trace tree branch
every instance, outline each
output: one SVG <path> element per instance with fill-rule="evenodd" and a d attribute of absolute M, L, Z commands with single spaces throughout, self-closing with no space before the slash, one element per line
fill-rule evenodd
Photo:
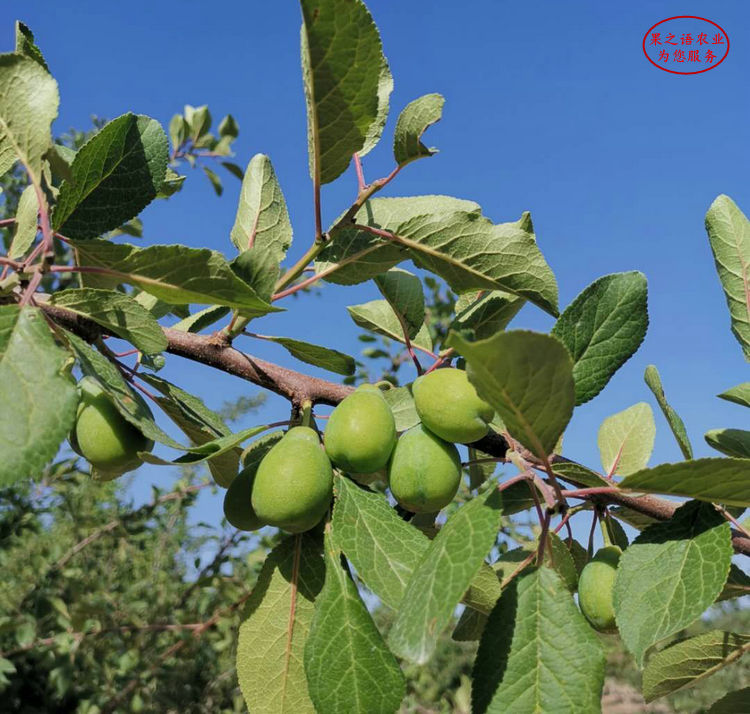
<path fill-rule="evenodd" d="M 282 396 L 296 405 L 307 399 L 315 403 L 336 405 L 351 392 L 353 388 L 306 375 L 274 364 L 237 350 L 221 334 L 205 335 L 162 327 L 168 342 L 167 352 L 207 365 L 251 382 Z M 63 308 L 41 303 L 40 307 L 53 321 L 88 341 L 93 342 L 102 334 L 111 334 L 92 321 Z"/>
<path fill-rule="evenodd" d="M 631 509 L 656 520 L 663 521 L 671 519 L 680 503 L 648 495 L 635 497 L 622 492 L 593 494 L 582 498 L 604 505 L 618 505 Z M 490 455 L 504 458 L 510 447 L 505 437 L 495 432 L 492 432 L 470 446 Z M 735 552 L 750 556 L 750 539 L 736 531 L 732 531 L 732 542 Z M 523 449 L 523 458 L 536 466 L 543 468 L 543 463 L 527 451 Z M 551 464 L 568 462 L 572 461 L 560 455 L 552 455 L 549 460 Z M 586 484 L 573 480 L 565 476 L 564 480 L 579 488 L 587 488 Z"/>
<path fill-rule="evenodd" d="M 335 406 L 353 391 L 352 387 L 338 384 L 290 370 L 243 353 L 232 347 L 229 341 L 220 334 L 204 335 L 167 328 L 163 328 L 168 344 L 167 352 L 204 364 L 249 381 L 284 397 L 298 406 L 306 400 Z M 626 507 L 660 521 L 669 520 L 680 504 L 652 496 L 635 497 L 615 492 L 589 495 L 585 498 L 604 505 L 613 504 Z M 106 332 L 95 323 L 66 309 L 41 303 L 40 308 L 55 322 L 90 342 Z M 503 435 L 492 432 L 470 446 L 492 456 L 504 458 L 510 447 Z M 750 556 L 750 539 L 733 530 L 732 542 L 736 552 Z M 544 464 L 526 451 L 523 458 L 543 468 Z M 569 460 L 553 454 L 549 459 L 552 464 Z M 585 484 L 566 478 L 564 480 L 579 488 L 587 488 Z"/>

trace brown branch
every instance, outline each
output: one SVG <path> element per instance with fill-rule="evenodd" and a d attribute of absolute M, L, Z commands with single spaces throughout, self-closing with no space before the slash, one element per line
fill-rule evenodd
<path fill-rule="evenodd" d="M 249 381 L 288 399 L 296 406 L 306 400 L 335 406 L 352 392 L 353 388 L 306 375 L 259 359 L 235 349 L 221 334 L 204 335 L 163 328 L 168 341 L 167 352 L 207 365 Z M 585 498 L 604 505 L 613 504 L 626 507 L 660 521 L 669 520 L 680 504 L 652 496 L 634 496 L 616 493 L 590 495 Z M 91 342 L 105 332 L 97 324 L 66 309 L 42 303 L 40 307 L 53 321 Z M 504 458 L 510 447 L 503 435 L 492 432 L 470 446 L 492 456 Z M 750 539 L 733 530 L 732 542 L 736 552 L 750 556 Z M 526 452 L 524 456 L 529 462 L 544 467 L 540 461 Z M 551 464 L 569 461 L 557 454 L 550 457 Z M 565 478 L 570 483 L 579 488 L 587 488 L 586 484 Z"/>
<path fill-rule="evenodd" d="M 620 493 L 616 492 L 584 496 L 585 500 L 604 505 L 619 505 L 633 510 L 659 521 L 670 520 L 681 503 L 671 501 L 653 496 L 631 496 L 624 492 Z M 505 437 L 497 433 L 492 432 L 470 446 L 490 455 L 504 458 L 510 447 Z M 735 552 L 750 556 L 750 539 L 738 532 L 732 531 L 732 542 Z M 525 450 L 522 455 L 528 461 L 543 468 L 542 462 Z M 570 460 L 558 455 L 552 455 L 549 460 L 553 465 L 557 463 L 570 462 Z M 587 485 L 564 476 L 564 480 L 579 488 L 587 488 Z"/>
<path fill-rule="evenodd" d="M 204 364 L 249 381 L 282 396 L 296 404 L 308 399 L 315 403 L 335 405 L 351 392 L 353 388 L 306 375 L 265 361 L 242 352 L 232 347 L 229 341 L 219 334 L 203 335 L 163 327 L 168 343 L 167 352 Z M 110 334 L 94 322 L 63 308 L 42 303 L 40 308 L 58 324 L 90 342 L 94 342 L 101 334 Z"/>

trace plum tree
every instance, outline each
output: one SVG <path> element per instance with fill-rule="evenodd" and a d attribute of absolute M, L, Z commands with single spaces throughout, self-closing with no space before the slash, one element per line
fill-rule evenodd
<path fill-rule="evenodd" d="M 576 408 L 597 396 L 643 343 L 649 322 L 647 280 L 636 270 L 602 276 L 565 307 L 529 213 L 498 223 L 469 198 L 406 190 L 397 198 L 378 195 L 414 163 L 436 154 L 421 139 L 442 114 L 444 97 L 429 93 L 407 103 L 394 123 L 390 171 L 377 179 L 362 162 L 384 134 L 393 83 L 378 31 L 362 0 L 301 0 L 303 69 L 314 218 L 306 247 L 295 242 L 283 190 L 267 154 L 256 154 L 243 168 L 221 161 L 243 180 L 227 257 L 216 246 L 136 245 L 122 236 L 139 232 L 138 216 L 147 205 L 181 191 L 180 165 L 229 156 L 238 125 L 228 116 L 212 134 L 209 108 L 186 106 L 169 124 L 169 137 L 157 120 L 131 111 L 103 125 L 89 140 L 67 151 L 52 140 L 52 123 L 59 112 L 59 88 L 27 27 L 16 26 L 16 51 L 0 55 L 0 179 L 12 169 L 20 174 L 16 216 L 0 218 L 5 250 L 0 262 L 0 486 L 37 476 L 53 461 L 66 434 L 98 478 L 112 478 L 139 464 L 138 453 L 152 447 L 122 408 L 138 408 L 138 427 L 175 455 L 149 458 L 153 465 L 207 467 L 218 487 L 231 486 L 224 509 L 232 522 L 246 528 L 262 523 L 291 532 L 266 539 L 274 545 L 253 589 L 225 610 L 227 614 L 248 605 L 237 648 L 238 683 L 252 710 L 393 713 L 403 706 L 404 672 L 396 658 L 420 665 L 428 661 L 461 600 L 480 643 L 471 684 L 473 711 L 537 711 L 542 701 L 556 711 L 599 712 L 605 654 L 588 621 L 605 632 L 615 627 L 638 663 L 697 620 L 724 593 L 744 593 L 731 553 L 750 554 L 749 534 L 726 507 L 750 508 L 750 438 L 741 429 L 711 431 L 707 442 L 730 458 L 695 458 L 685 425 L 668 402 L 654 366 L 644 375 L 686 460 L 650 468 L 655 422 L 623 411 L 600 429 L 603 474 L 558 452 Z M 335 347 L 251 331 L 260 319 L 271 322 L 309 287 L 356 286 L 355 295 L 376 291 L 384 298 L 347 307 L 365 342 L 382 342 L 361 351 L 367 359 L 392 358 L 387 377 L 397 388 L 381 396 L 369 386 L 351 394 L 368 370 Z M 266 423 L 234 430 L 186 386 L 171 383 L 178 358 L 260 386 L 290 404 Z M 737 339 L 750 357 L 745 270 L 750 261 L 747 218 L 727 196 L 718 197 L 705 219 Z M 605 547 L 580 577 L 580 610 L 572 598 L 570 578 L 589 552 L 575 540 L 569 521 L 594 507 L 594 519 L 620 520 L 643 529 L 617 565 L 619 553 Z M 300 361 L 344 378 L 333 381 L 261 359 L 244 338 L 273 343 Z M 261 438 L 249 448 L 260 467 L 238 476 L 241 449 L 250 438 L 282 425 L 291 429 L 259 457 Z M 380 486 L 363 487 L 387 460 L 390 493 L 408 511 L 430 514 L 451 504 L 446 521 L 395 513 Z M 305 313 L 311 328 L 333 325 L 344 314 L 343 289 Z M 550 334 L 507 327 L 524 303 L 555 319 Z M 360 583 L 394 611 L 393 627 L 382 637 L 360 597 Z M 678 671 L 661 667 L 660 686 L 695 682 L 715 667 L 710 658 L 699 673 L 685 656 Z M 324 448 L 312 427 L 318 406 L 339 406 L 331 418 Z M 322 190 L 339 178 L 356 180 L 349 205 L 328 205 L 345 187 Z M 108 711 L 145 708 L 119 700 L 140 684 L 117 679 L 121 693 L 105 706 Z M 505 558 L 509 539 L 535 548 L 520 563 Z M 746 382 L 723 392 L 723 399 L 750 406 Z M 419 374 L 411 389 L 395 385 L 399 364 Z M 463 471 L 455 444 L 467 444 L 468 483 L 456 499 Z M 0 690 L 12 666 L 13 649 L 0 654 Z M 424 287 L 448 294 L 441 310 L 426 301 Z M 653 585 L 665 581 L 690 589 L 690 599 Z M 83 384 L 80 410 L 72 370 L 95 378 Z M 65 633 L 68 644 L 101 629 L 87 627 Z M 223 609 L 193 629 L 196 636 L 217 624 Z M 156 416 L 141 408 L 143 393 L 162 410 Z M 337 473 L 334 480 L 331 458 L 361 484 Z M 533 522 L 507 520 L 525 509 Z M 28 635 L 18 629 L 15 638 L 23 651 Z M 692 499 L 682 506 L 657 494 Z M 569 526 L 566 542 L 550 536 Z M 510 489 L 532 486 L 525 499 Z M 65 578 L 64 568 L 41 569 Z M 493 409 L 503 428 L 492 428 Z M 120 340 L 132 348 L 114 352 Z"/>
<path fill-rule="evenodd" d="M 142 462 L 137 453 L 153 449 L 153 443 L 123 417 L 96 381 L 90 378 L 83 378 L 79 384 L 80 398 L 75 425 L 68 439 L 75 451 L 85 458 L 99 473 L 100 480 L 109 480 L 137 468 Z"/>
<path fill-rule="evenodd" d="M 417 412 L 421 420 L 434 434 L 447 441 L 459 443 L 470 443 L 478 440 L 487 434 L 488 426 L 494 415 L 494 409 L 478 396 L 474 387 L 469 381 L 465 371 L 457 369 L 439 369 L 416 378 L 412 388 Z"/>
<path fill-rule="evenodd" d="M 590 562 L 585 565 L 580 576 L 578 586 L 578 596 L 580 609 L 591 625 L 599 632 L 612 634 L 617 632 L 613 599 L 613 592 L 616 573 L 622 550 L 617 546 L 606 546 L 598 551 Z"/>
<path fill-rule="evenodd" d="M 332 496 L 332 469 L 331 464 L 322 447 L 317 433 L 308 426 L 297 426 L 290 429 L 278 443 L 271 448 L 258 467 L 252 491 L 252 507 L 261 521 L 292 533 L 299 533 L 311 529 L 322 519 L 329 507 Z"/>
<path fill-rule="evenodd" d="M 404 508 L 414 512 L 436 512 L 450 503 L 456 494 L 460 482 L 461 466 L 459 455 L 455 446 L 441 439 L 423 425 L 419 424 L 405 432 L 396 443 L 391 459 L 388 472 L 389 486 L 394 497 Z"/>
<path fill-rule="evenodd" d="M 371 474 L 383 468 L 387 464 L 397 439 L 394 417 L 380 390 L 372 384 L 364 384 L 341 402 L 331 414 L 326 427 L 324 440 L 326 453 L 335 465 L 348 472 L 355 474 Z"/>

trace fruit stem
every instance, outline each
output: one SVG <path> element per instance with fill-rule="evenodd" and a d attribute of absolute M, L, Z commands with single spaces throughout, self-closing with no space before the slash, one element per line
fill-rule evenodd
<path fill-rule="evenodd" d="M 614 545 L 609 519 L 609 515 L 605 507 L 600 516 L 599 520 L 603 539 L 605 547 L 609 547 Z"/>
<path fill-rule="evenodd" d="M 312 418 L 312 400 L 305 400 L 301 406 L 301 425 L 309 427 L 311 426 Z"/>

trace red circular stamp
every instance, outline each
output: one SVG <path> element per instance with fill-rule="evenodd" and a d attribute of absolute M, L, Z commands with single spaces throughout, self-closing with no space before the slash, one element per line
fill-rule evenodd
<path fill-rule="evenodd" d="M 715 68 L 725 60 L 729 51 L 729 36 L 721 26 L 710 20 L 696 16 L 675 16 L 660 21 L 647 30 L 644 35 L 642 45 L 645 56 L 654 66 L 669 73 L 687 75 L 703 73 Z"/>

